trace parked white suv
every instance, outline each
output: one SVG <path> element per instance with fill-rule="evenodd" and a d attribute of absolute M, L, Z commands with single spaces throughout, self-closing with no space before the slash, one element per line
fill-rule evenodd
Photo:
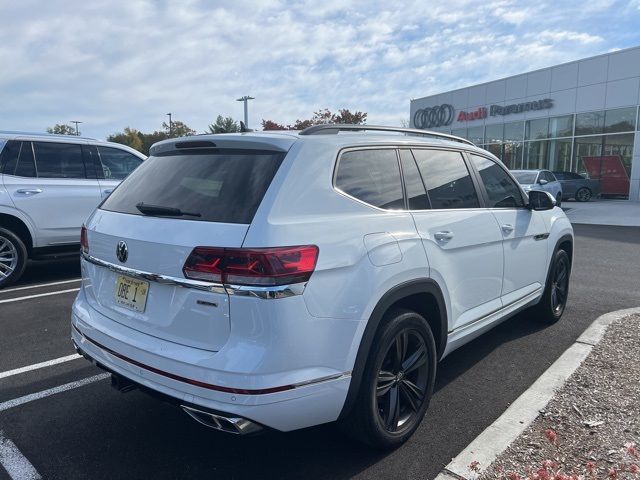
<path fill-rule="evenodd" d="M 79 253 L 80 227 L 98 204 L 135 168 L 147 157 L 123 145 L 79 137 L 0 132 L 0 289 L 17 280 L 23 272 L 28 258 L 39 259 Z"/>
<path fill-rule="evenodd" d="M 376 447 L 392 447 L 406 440 L 418 427 L 432 394 L 438 360 L 517 312 L 533 306 L 541 322 L 555 322 L 562 316 L 567 298 L 573 251 L 573 227 L 548 193 L 532 191 L 528 197 L 498 159 L 465 140 L 437 133 L 384 127 L 322 125 L 299 132 L 225 134 L 160 142 L 152 147 L 150 157 L 94 212 L 83 230 L 82 286 L 72 310 L 72 339 L 80 353 L 111 373 L 114 386 L 122 390 L 140 387 L 178 405 L 203 425 L 234 433 L 250 433 L 265 427 L 287 431 L 338 420 L 351 434 Z"/>

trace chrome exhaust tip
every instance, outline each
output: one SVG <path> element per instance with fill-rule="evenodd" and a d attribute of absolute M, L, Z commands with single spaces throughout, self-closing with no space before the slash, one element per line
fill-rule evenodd
<path fill-rule="evenodd" d="M 184 405 L 180 407 L 191 417 L 199 423 L 213 429 L 239 435 L 246 435 L 256 433 L 264 429 L 262 426 L 251 421 L 241 417 L 227 416 L 204 411 Z"/>

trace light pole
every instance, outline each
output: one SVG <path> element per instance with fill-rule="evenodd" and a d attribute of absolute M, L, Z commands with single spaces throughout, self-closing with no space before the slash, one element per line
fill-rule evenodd
<path fill-rule="evenodd" d="M 249 124 L 248 123 L 248 101 L 254 99 L 254 97 L 248 96 L 246 95 L 242 97 L 235 100 L 244 102 L 244 123 L 247 128 L 248 128 Z"/>
<path fill-rule="evenodd" d="M 172 113 L 170 112 L 166 114 L 169 118 L 169 137 L 173 136 L 172 135 Z"/>
<path fill-rule="evenodd" d="M 79 136 L 79 131 L 78 124 L 83 123 L 82 121 L 70 121 L 70 122 L 75 124 L 76 136 Z"/>

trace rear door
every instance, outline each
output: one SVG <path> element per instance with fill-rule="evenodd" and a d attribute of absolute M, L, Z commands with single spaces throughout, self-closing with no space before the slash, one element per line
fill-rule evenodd
<path fill-rule="evenodd" d="M 525 200 L 519 187 L 503 167 L 493 160 L 483 156 L 471 154 L 470 157 L 472 165 L 480 180 L 487 205 L 500 226 L 504 257 L 504 274 L 501 295 L 504 307 L 537 291 L 543 286 L 546 267 L 548 233 L 545 223 L 538 213 L 525 208 Z"/>
<path fill-rule="evenodd" d="M 489 210 L 482 208 L 479 195 L 462 153 L 455 151 L 416 148 L 400 150 L 405 179 L 415 177 L 416 173 L 407 173 L 413 170 L 418 172 L 427 190 L 429 209 L 411 211 L 419 234 L 422 239 L 429 263 L 431 277 L 446 285 L 450 297 L 451 313 L 450 330 L 454 330 L 487 315 L 501 307 L 503 267 L 502 236 L 496 220 Z M 421 202 L 419 195 L 415 195 L 416 201 Z M 418 168 L 413 167 L 414 158 Z"/>
<path fill-rule="evenodd" d="M 80 227 L 100 201 L 99 185 L 96 179 L 88 178 L 82 154 L 81 145 L 77 143 L 37 141 L 20 141 L 16 159 L 12 159 L 5 167 L 4 184 L 15 206 L 29 217 L 36 230 L 36 247 L 80 243 Z"/>
<path fill-rule="evenodd" d="M 177 343 L 215 352 L 225 344 L 230 331 L 229 297 L 223 288 L 201 282 L 205 288 L 197 288 L 197 281 L 186 281 L 182 268 L 195 247 L 241 247 L 252 219 L 284 156 L 282 152 L 206 148 L 194 151 L 174 150 L 149 158 L 124 181 L 105 201 L 92 217 L 88 227 L 89 250 L 83 263 L 87 299 L 94 308 L 112 320 L 144 333 Z M 136 207 L 142 204 L 178 209 L 183 213 L 145 214 Z"/>

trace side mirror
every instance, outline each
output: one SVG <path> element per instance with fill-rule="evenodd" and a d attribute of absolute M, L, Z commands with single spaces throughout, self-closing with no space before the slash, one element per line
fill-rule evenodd
<path fill-rule="evenodd" d="M 544 185 L 550 182 L 548 182 L 548 181 L 544 179 L 541 179 L 537 182 L 541 185 Z"/>
<path fill-rule="evenodd" d="M 556 201 L 553 196 L 549 193 L 545 191 L 532 190 L 528 192 L 529 201 L 527 205 L 530 210 L 541 211 L 553 209 L 556 205 Z"/>

